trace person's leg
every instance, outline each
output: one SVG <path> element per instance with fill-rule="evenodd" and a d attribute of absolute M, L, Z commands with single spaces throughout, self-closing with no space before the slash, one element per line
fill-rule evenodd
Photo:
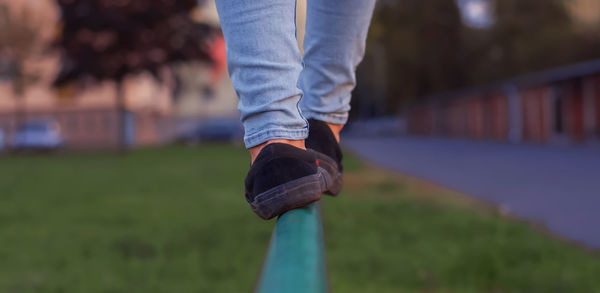
<path fill-rule="evenodd" d="M 299 85 L 304 92 L 304 96 L 300 104 L 304 116 L 310 118 L 325 122 L 329 125 L 337 139 L 342 126 L 346 123 L 350 106 L 351 93 L 356 84 L 355 69 L 364 57 L 366 39 L 376 0 L 308 0 L 306 32 L 304 43 L 304 68 L 300 76 Z"/>
<path fill-rule="evenodd" d="M 239 97 L 239 105 L 245 130 L 245 144 L 251 150 L 252 164 L 245 180 L 245 197 L 255 212 L 264 219 L 270 219 L 292 209 L 301 207 L 320 199 L 322 192 L 328 189 L 329 180 L 328 175 L 319 166 L 314 152 L 304 149 L 304 140 L 308 134 L 308 124 L 300 112 L 298 105 L 302 93 L 296 85 L 302 68 L 300 53 L 295 36 L 295 0 L 217 0 L 216 2 L 226 43 L 229 73 Z"/>
<path fill-rule="evenodd" d="M 366 39 L 376 0 L 308 0 L 306 33 L 304 41 L 304 67 L 299 80 L 299 86 L 305 92 L 300 104 L 303 113 L 309 120 L 309 135 L 305 143 L 306 147 L 313 151 L 320 162 L 320 167 L 324 169 L 332 183 L 327 186 L 326 192 L 336 196 L 341 190 L 343 183 L 342 151 L 339 145 L 339 132 L 347 121 L 350 108 L 351 93 L 356 83 L 355 70 L 364 56 Z"/>
<path fill-rule="evenodd" d="M 239 108 L 245 131 L 244 141 L 254 160 L 264 145 L 270 142 L 279 142 L 292 144 L 303 149 L 303 141 L 308 133 L 307 123 L 298 107 L 302 92 L 297 86 L 297 80 L 302 69 L 300 53 L 295 36 L 295 0 L 265 0 L 255 1 L 217 0 L 216 2 L 222 28 L 226 41 L 228 68 L 234 86 L 239 98 Z"/>

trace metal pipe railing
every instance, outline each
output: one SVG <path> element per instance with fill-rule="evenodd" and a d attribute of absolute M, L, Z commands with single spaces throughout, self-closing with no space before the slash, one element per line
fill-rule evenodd
<path fill-rule="evenodd" d="M 289 211 L 279 217 L 272 235 L 262 272 L 258 283 L 256 292 L 261 293 L 319 293 L 328 291 L 327 275 L 325 263 L 323 232 L 320 203 L 316 202 L 306 207 Z"/>

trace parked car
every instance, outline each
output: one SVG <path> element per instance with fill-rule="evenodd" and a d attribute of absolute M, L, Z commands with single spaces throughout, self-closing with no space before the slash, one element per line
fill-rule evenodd
<path fill-rule="evenodd" d="M 11 140 L 11 145 L 12 149 L 17 150 L 31 149 L 34 150 L 55 150 L 63 147 L 65 143 L 59 124 L 54 119 L 46 119 L 42 120 L 32 121 L 19 125 Z"/>
<path fill-rule="evenodd" d="M 228 142 L 237 143 L 242 141 L 244 133 L 243 127 L 238 118 L 212 118 L 201 121 L 186 130 L 182 131 L 176 138 L 178 142 L 183 143 L 194 144 L 202 142 L 213 142 L 217 141 L 222 142 Z"/>

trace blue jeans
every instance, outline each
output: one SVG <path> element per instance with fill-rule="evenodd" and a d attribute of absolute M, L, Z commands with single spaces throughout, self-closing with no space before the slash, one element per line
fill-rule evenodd
<path fill-rule="evenodd" d="M 245 130 L 245 145 L 249 148 L 273 139 L 305 139 L 308 134 L 307 117 L 341 125 L 347 122 L 351 92 L 356 85 L 355 70 L 364 55 L 366 38 L 375 0 L 308 0 L 306 33 L 304 41 L 304 58 L 298 47 L 296 37 L 295 14 L 296 4 L 294 0 L 216 0 L 217 7 L 226 43 L 229 73 L 239 98 L 238 107 Z"/>

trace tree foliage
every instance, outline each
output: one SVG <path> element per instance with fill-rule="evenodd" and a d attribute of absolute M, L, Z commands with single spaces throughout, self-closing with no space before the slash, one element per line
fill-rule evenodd
<path fill-rule="evenodd" d="M 80 0 L 57 0 L 62 14 L 62 29 L 57 45 L 64 51 L 63 68 L 56 82 L 57 86 L 89 76 L 100 80 L 105 79 L 120 81 L 127 75 L 145 71 L 153 72 L 158 77 L 158 71 L 163 67 L 180 61 L 193 60 L 210 60 L 209 52 L 211 37 L 215 31 L 207 25 L 196 23 L 191 19 L 190 14 L 197 5 L 197 0 Z"/>
<path fill-rule="evenodd" d="M 116 106 L 119 119 L 118 134 L 119 149 L 123 150 L 127 147 L 126 128 L 126 103 L 120 86 L 126 76 L 146 71 L 153 73 L 155 77 L 160 78 L 159 72 L 163 68 L 183 61 L 202 60 L 210 61 L 210 47 L 212 36 L 215 31 L 210 26 L 194 22 L 191 16 L 198 4 L 196 0 L 58 0 L 62 18 L 62 29 L 57 44 L 64 53 L 61 71 L 54 84 L 59 87 L 90 77 L 99 80 L 113 80 L 117 83 Z"/>
<path fill-rule="evenodd" d="M 359 68 L 360 81 L 355 101 L 359 104 L 380 103 L 371 101 L 374 93 L 382 91 L 380 79 L 386 78 L 384 107 L 375 114 L 391 114 L 399 111 L 404 104 L 429 94 L 459 89 L 584 60 L 600 57 L 600 38 L 577 30 L 565 4 L 567 0 L 493 0 L 495 23 L 487 29 L 476 29 L 465 26 L 461 20 L 461 12 L 454 0 L 383 0 L 378 2 L 371 28 L 365 61 Z M 384 74 L 375 74 L 380 68 L 382 53 L 386 61 Z"/>

